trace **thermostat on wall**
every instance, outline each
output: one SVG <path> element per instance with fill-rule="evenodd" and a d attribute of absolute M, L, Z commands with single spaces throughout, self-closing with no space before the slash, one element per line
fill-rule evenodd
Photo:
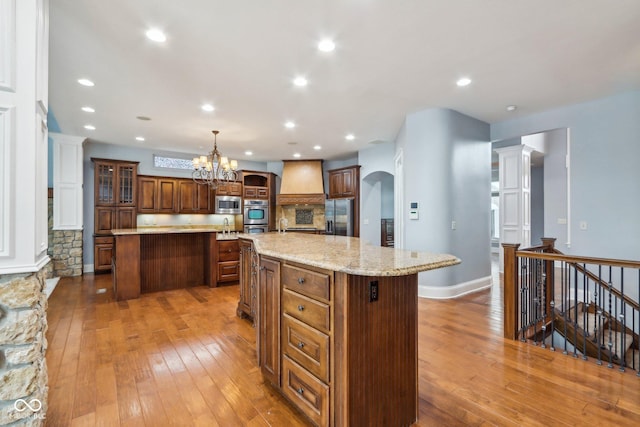
<path fill-rule="evenodd" d="M 418 220 L 419 216 L 418 202 L 410 202 L 409 219 L 414 220 Z"/>

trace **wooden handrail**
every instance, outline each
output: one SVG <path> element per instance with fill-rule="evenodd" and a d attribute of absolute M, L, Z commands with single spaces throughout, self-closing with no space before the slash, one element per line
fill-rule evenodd
<path fill-rule="evenodd" d="M 620 267 L 640 269 L 640 261 L 610 259 L 606 258 L 565 255 L 557 252 L 551 253 L 530 252 L 523 250 L 521 250 L 516 252 L 515 256 L 539 259 L 563 261 L 570 263 L 597 264 Z"/>
<path fill-rule="evenodd" d="M 609 283 L 603 281 L 593 273 L 582 266 L 581 264 L 599 264 L 630 268 L 640 268 L 640 262 L 636 261 L 619 260 L 615 260 L 603 258 L 579 257 L 567 256 L 555 248 L 553 254 L 541 254 L 537 252 L 527 252 L 527 250 L 517 251 L 515 256 L 521 256 L 525 253 L 525 257 L 530 258 L 554 260 L 559 260 L 564 261 L 571 265 L 589 278 L 615 295 L 636 310 L 640 310 L 640 303 L 631 299 L 626 295 L 624 295 L 617 289 L 613 287 L 609 290 Z M 554 253 L 557 257 L 537 256 L 540 255 L 553 255 Z"/>

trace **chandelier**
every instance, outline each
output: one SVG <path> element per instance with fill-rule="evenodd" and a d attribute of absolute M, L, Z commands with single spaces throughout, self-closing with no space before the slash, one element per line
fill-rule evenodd
<path fill-rule="evenodd" d="M 193 157 L 193 169 L 192 177 L 194 182 L 203 185 L 208 185 L 215 190 L 220 182 L 237 181 L 237 172 L 238 165 L 237 160 L 231 160 L 221 155 L 217 148 L 217 138 L 218 130 L 212 130 L 214 137 L 214 149 L 206 156 Z"/>

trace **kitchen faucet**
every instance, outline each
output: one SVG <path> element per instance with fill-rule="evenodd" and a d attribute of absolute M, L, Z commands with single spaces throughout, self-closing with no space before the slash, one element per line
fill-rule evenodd
<path fill-rule="evenodd" d="M 285 233 L 288 222 L 286 218 L 285 217 L 281 217 L 278 221 L 278 226 L 277 228 L 279 234 L 280 232 Z"/>
<path fill-rule="evenodd" d="M 230 235 L 231 232 L 230 227 L 229 220 L 226 216 L 223 221 L 223 234 L 224 236 L 225 232 Z"/>

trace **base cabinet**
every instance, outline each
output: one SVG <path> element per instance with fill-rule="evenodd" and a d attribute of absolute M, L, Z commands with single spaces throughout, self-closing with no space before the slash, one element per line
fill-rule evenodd
<path fill-rule="evenodd" d="M 258 314 L 258 358 L 263 377 L 275 387 L 314 424 L 320 426 L 375 425 L 411 425 L 417 421 L 417 274 L 394 277 L 380 276 L 374 277 L 356 276 L 260 255 Z"/>
<path fill-rule="evenodd" d="M 264 378 L 279 388 L 281 383 L 280 374 L 280 362 L 281 358 L 280 351 L 280 262 L 276 260 L 265 257 L 261 257 L 260 264 L 260 282 L 259 291 L 260 306 L 259 317 L 259 360 Z"/>
<path fill-rule="evenodd" d="M 239 256 L 239 245 L 238 240 L 218 240 L 218 254 L 217 277 L 217 282 L 228 282 L 237 281 L 239 278 L 239 263 L 240 265 Z"/>
<path fill-rule="evenodd" d="M 248 317 L 255 321 L 256 320 L 257 293 L 258 267 L 258 257 L 253 248 L 252 242 L 244 239 L 239 239 L 239 276 L 240 296 L 236 314 L 240 317 L 244 318 Z"/>

